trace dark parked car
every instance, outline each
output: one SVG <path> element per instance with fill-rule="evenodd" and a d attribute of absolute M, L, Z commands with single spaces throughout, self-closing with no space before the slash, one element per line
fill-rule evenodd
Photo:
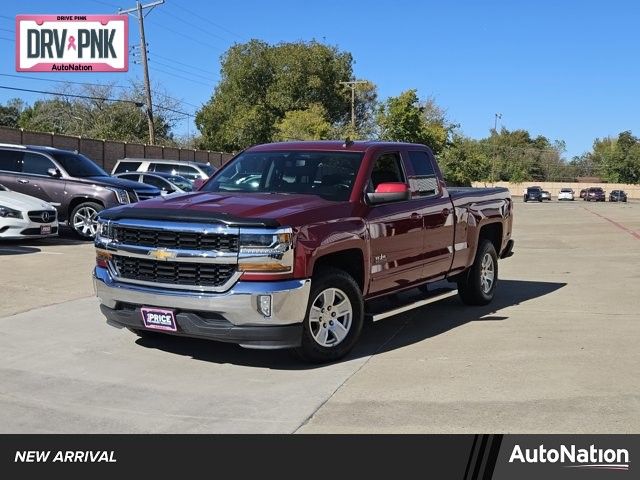
<path fill-rule="evenodd" d="M 583 199 L 585 199 L 585 198 L 587 194 L 587 190 L 589 189 L 581 189 L 580 192 L 579 197 Z"/>
<path fill-rule="evenodd" d="M 159 188 L 161 191 L 162 195 L 177 193 L 187 193 L 194 190 L 193 183 L 184 177 L 165 173 L 150 173 L 130 172 L 128 173 L 121 173 L 113 175 L 116 177 L 139 182 Z"/>
<path fill-rule="evenodd" d="M 528 187 L 525 193 L 524 194 L 524 202 L 531 201 L 535 201 L 542 202 L 543 198 L 542 197 L 542 189 L 539 187 L 533 186 L 535 187 Z"/>
<path fill-rule="evenodd" d="M 603 189 L 599 187 L 590 187 L 587 191 L 585 196 L 583 199 L 586 201 L 605 202 L 606 197 Z"/>
<path fill-rule="evenodd" d="M 96 217 L 103 209 L 160 196 L 160 190 L 148 185 L 112 177 L 90 159 L 76 152 L 49 147 L 0 144 L 0 182 L 11 190 L 38 198 L 52 204 L 57 210 L 60 223 L 65 222 L 82 238 L 95 238 L 97 226 Z"/>
<path fill-rule="evenodd" d="M 627 194 L 622 190 L 614 190 L 610 192 L 609 197 L 609 201 L 612 202 L 627 202 Z"/>

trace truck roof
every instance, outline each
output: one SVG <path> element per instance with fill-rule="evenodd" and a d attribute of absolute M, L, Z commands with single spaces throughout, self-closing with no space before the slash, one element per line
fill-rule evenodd
<path fill-rule="evenodd" d="M 280 142 L 256 145 L 249 148 L 245 151 L 258 152 L 291 150 L 304 151 L 340 151 L 363 152 L 371 148 L 378 147 L 391 147 L 396 148 L 409 146 L 418 147 L 422 149 L 428 148 L 423 145 L 399 142 L 363 141 L 355 141 L 347 143 L 345 140 L 324 140 L 322 141 L 298 141 Z"/>

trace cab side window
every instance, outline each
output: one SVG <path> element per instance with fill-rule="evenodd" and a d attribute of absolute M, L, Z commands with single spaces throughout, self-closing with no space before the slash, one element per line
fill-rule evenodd
<path fill-rule="evenodd" d="M 409 151 L 409 159 L 414 173 L 409 178 L 409 185 L 412 193 L 412 197 L 421 197 L 434 195 L 439 192 L 437 176 L 430 157 L 425 151 Z"/>
<path fill-rule="evenodd" d="M 48 170 L 56 167 L 51 160 L 44 156 L 36 153 L 26 152 L 23 158 L 22 172 L 26 174 L 31 174 L 35 175 L 48 176 Z"/>
<path fill-rule="evenodd" d="M 396 182 L 405 183 L 405 177 L 402 168 L 401 158 L 399 153 L 385 153 L 378 157 L 375 162 L 368 187 L 370 192 L 374 192 L 380 183 Z"/>

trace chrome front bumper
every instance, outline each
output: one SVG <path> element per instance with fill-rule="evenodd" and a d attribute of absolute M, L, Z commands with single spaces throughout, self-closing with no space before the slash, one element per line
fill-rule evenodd
<path fill-rule="evenodd" d="M 183 311 L 216 314 L 233 326 L 261 326 L 268 327 L 301 324 L 305 317 L 310 291 L 310 280 L 287 280 L 268 282 L 238 282 L 224 293 L 208 293 L 141 286 L 116 281 L 106 268 L 96 267 L 93 274 L 95 291 L 103 306 L 115 311 L 121 303 L 136 306 L 151 306 L 168 308 Z M 258 310 L 258 299 L 259 295 L 271 295 L 271 314 L 268 318 Z"/>

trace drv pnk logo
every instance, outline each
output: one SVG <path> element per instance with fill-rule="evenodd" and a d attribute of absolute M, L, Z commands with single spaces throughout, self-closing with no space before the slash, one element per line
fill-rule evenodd
<path fill-rule="evenodd" d="M 16 20 L 16 71 L 82 71 L 109 72 L 128 71 L 128 17 L 124 15 L 17 15 Z"/>

